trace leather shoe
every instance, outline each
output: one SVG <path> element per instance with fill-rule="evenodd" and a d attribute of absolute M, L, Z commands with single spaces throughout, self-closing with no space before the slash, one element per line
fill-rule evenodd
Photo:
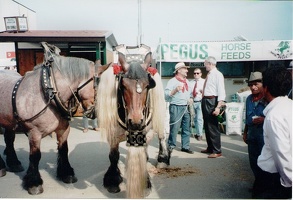
<path fill-rule="evenodd" d="M 202 153 L 213 153 L 207 149 L 200 151 Z"/>
<path fill-rule="evenodd" d="M 186 149 L 182 148 L 181 151 L 184 152 L 191 154 L 195 153 L 189 149 Z"/>
<path fill-rule="evenodd" d="M 221 153 L 215 154 L 217 153 L 213 153 L 209 155 L 208 158 L 216 158 L 222 156 L 222 154 Z"/>

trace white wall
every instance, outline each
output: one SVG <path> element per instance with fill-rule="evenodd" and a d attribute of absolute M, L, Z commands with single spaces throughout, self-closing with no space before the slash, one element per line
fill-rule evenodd
<path fill-rule="evenodd" d="M 32 30 L 36 30 L 36 12 L 14 1 L 10 0 L 0 0 L 0 31 L 4 31 L 6 30 L 5 28 L 4 17 L 19 16 L 23 16 L 23 14 L 26 18 L 27 16 L 28 28 Z"/>
<path fill-rule="evenodd" d="M 28 27 L 29 29 L 34 30 L 36 29 L 36 12 L 14 1 L 10 0 L 0 0 L 0 32 L 5 31 L 6 31 L 4 20 L 4 17 L 23 16 L 27 17 Z M 6 52 L 15 52 L 14 43 L 0 43 L 0 59 L 6 59 Z"/>

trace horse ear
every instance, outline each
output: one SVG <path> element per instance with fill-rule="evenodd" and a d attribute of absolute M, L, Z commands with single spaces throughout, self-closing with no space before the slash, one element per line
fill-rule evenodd
<path fill-rule="evenodd" d="M 129 67 L 129 65 L 126 61 L 125 55 L 119 52 L 118 53 L 118 60 L 123 69 L 124 72 L 127 72 Z"/>
<path fill-rule="evenodd" d="M 147 53 L 144 60 L 144 64 L 142 66 L 146 71 L 147 69 L 150 65 L 152 61 L 152 53 L 150 52 L 148 53 Z"/>
<path fill-rule="evenodd" d="M 110 64 L 102 65 L 98 66 L 96 70 L 96 73 L 99 78 L 103 72 L 109 68 L 109 66 L 113 63 L 108 63 Z"/>

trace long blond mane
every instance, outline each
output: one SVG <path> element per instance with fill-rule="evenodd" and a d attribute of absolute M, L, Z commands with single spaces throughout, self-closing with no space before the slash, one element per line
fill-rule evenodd
<path fill-rule="evenodd" d="M 151 101 L 153 108 L 152 128 L 159 136 L 159 138 L 163 138 L 164 136 L 164 127 L 165 115 L 166 111 L 165 110 L 166 106 L 165 105 L 166 103 L 164 97 L 164 91 L 163 84 L 161 78 L 161 77 L 157 72 L 153 77 L 156 83 L 156 87 L 155 87 L 150 91 L 151 93 Z"/>
<path fill-rule="evenodd" d="M 98 121 L 99 126 L 102 133 L 107 135 L 107 138 L 110 144 L 113 144 L 115 136 L 115 132 L 116 132 L 119 125 L 117 121 L 118 117 L 117 110 L 117 94 L 116 77 L 113 72 L 113 67 L 111 66 L 101 75 L 97 91 L 97 97 L 96 95 L 97 104 L 96 109 Z"/>

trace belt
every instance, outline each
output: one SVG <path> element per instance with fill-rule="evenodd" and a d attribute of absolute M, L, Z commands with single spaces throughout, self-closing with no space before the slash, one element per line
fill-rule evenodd
<path fill-rule="evenodd" d="M 217 96 L 204 96 L 203 98 L 211 99 L 219 97 Z"/>
<path fill-rule="evenodd" d="M 201 102 L 201 100 L 199 101 L 194 101 L 195 103 L 200 102 Z"/>
<path fill-rule="evenodd" d="M 179 105 L 175 104 L 171 104 L 169 105 L 176 106 L 188 106 L 186 105 Z"/>

